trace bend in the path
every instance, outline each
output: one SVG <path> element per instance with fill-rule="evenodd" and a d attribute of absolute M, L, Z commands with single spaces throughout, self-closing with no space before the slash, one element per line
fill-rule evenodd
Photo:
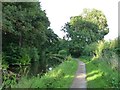
<path fill-rule="evenodd" d="M 78 62 L 78 69 L 76 73 L 76 75 L 73 81 L 73 83 L 71 87 L 72 88 L 87 88 L 86 83 L 86 72 L 85 63 L 84 63 L 81 61 L 77 59 L 76 59 Z"/>

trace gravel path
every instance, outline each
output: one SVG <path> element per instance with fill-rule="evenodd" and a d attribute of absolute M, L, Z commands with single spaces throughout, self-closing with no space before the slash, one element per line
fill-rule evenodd
<path fill-rule="evenodd" d="M 76 75 L 73 81 L 73 83 L 71 87 L 72 88 L 84 88 L 84 90 L 87 88 L 86 85 L 87 87 L 86 82 L 86 72 L 85 63 L 82 62 L 82 61 L 75 59 L 77 60 L 79 65 L 78 64 L 78 69 L 76 73 Z"/>

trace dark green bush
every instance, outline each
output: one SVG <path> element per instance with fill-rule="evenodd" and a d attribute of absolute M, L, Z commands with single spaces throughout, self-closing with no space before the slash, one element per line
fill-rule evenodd
<path fill-rule="evenodd" d="M 65 57 L 61 55 L 57 54 L 47 54 L 46 57 L 47 63 L 49 67 L 55 67 L 55 66 L 60 64 L 61 63 L 65 60 Z"/>
<path fill-rule="evenodd" d="M 32 62 L 33 61 L 39 61 L 39 57 L 40 59 L 38 49 L 35 47 L 31 47 L 33 48 L 29 48 L 29 54 Z"/>
<path fill-rule="evenodd" d="M 98 43 L 93 43 L 89 45 L 86 45 L 84 49 L 83 50 L 83 54 L 81 55 L 93 56 L 94 54 L 98 54 L 94 51 L 96 51 L 98 45 L 96 44 Z"/>
<path fill-rule="evenodd" d="M 2 52 L 4 53 L 2 57 L 4 61 L 3 62 L 4 65 L 4 62 L 8 64 L 19 63 L 20 63 L 21 53 L 21 48 L 16 46 L 17 45 L 12 44 L 11 43 L 9 47 L 8 45 L 6 52 Z"/>
<path fill-rule="evenodd" d="M 69 52 L 72 56 L 77 58 L 81 56 L 82 51 L 80 46 L 73 46 L 75 47 L 70 47 L 69 50 Z"/>
<path fill-rule="evenodd" d="M 65 57 L 69 54 L 68 53 L 66 50 L 61 50 L 57 53 Z"/>

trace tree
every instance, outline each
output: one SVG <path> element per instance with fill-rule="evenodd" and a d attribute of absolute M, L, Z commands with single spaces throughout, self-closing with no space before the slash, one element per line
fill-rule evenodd
<path fill-rule="evenodd" d="M 2 39 L 3 43 L 2 44 L 3 52 L 6 57 L 5 58 L 5 62 L 6 60 L 8 64 L 15 63 L 20 63 L 21 61 L 22 56 L 20 53 L 24 51 L 23 49 L 27 50 L 31 50 L 35 48 L 38 49 L 35 51 L 40 51 L 36 54 L 39 54 L 40 60 L 43 60 L 43 57 L 46 57 L 42 54 L 45 52 L 45 48 L 42 47 L 46 45 L 46 41 L 48 40 L 47 35 L 48 31 L 49 32 L 48 28 L 50 25 L 50 23 L 46 15 L 45 11 L 42 10 L 39 2 L 3 2 L 2 14 L 3 18 L 2 25 Z M 32 55 L 27 54 L 27 55 L 32 56 Z M 28 48 L 30 49 L 25 49 Z M 31 51 L 26 51 L 29 52 Z M 15 58 L 14 60 L 12 59 Z M 33 60 L 32 58 L 31 60 Z"/>
<path fill-rule="evenodd" d="M 45 11 L 41 9 L 41 6 L 39 2 L 12 2 L 14 3 L 9 2 L 5 2 L 4 1 L 2 10 L 3 12 L 3 20 L 2 33 L 3 39 L 2 37 L 3 43 L 2 42 L 3 50 L 3 64 L 7 63 L 8 65 L 16 63 L 19 64 L 24 64 L 31 63 L 35 61 L 39 61 L 40 64 L 44 70 L 45 72 L 46 68 L 46 65 L 51 62 L 50 61 L 48 62 L 46 61 L 51 60 L 55 61 L 55 63 L 53 61 L 52 64 L 55 64 L 56 64 L 57 60 L 61 59 L 62 58 L 58 55 L 53 55 L 56 54 L 57 54 L 59 50 L 57 47 L 59 44 L 59 39 L 58 37 L 53 31 L 50 27 L 50 23 L 47 16 L 46 15 Z M 54 58 L 58 57 L 57 58 L 57 59 Z M 54 59 L 56 60 L 53 60 Z"/>
<path fill-rule="evenodd" d="M 69 42 L 69 49 L 70 53 L 76 56 L 80 56 L 80 53 L 81 55 L 83 48 L 84 50 L 84 46 L 88 45 L 94 42 L 97 42 L 98 40 L 102 40 L 107 33 L 108 35 L 109 29 L 107 23 L 107 21 L 105 15 L 102 13 L 103 12 L 95 9 L 90 10 L 88 9 L 84 9 L 82 14 L 79 16 L 75 16 L 70 18 L 70 22 L 67 22 L 64 27 L 63 30 L 63 31 L 67 33 L 66 36 L 68 38 Z"/>

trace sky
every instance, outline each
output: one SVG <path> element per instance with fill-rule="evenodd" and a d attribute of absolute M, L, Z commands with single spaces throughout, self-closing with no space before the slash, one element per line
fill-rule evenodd
<path fill-rule="evenodd" d="M 46 11 L 47 17 L 48 17 L 51 24 L 50 26 L 59 37 L 61 38 L 65 35 L 63 31 L 61 31 L 62 28 L 60 27 L 64 26 L 65 23 L 70 21 L 70 17 L 73 16 L 77 16 L 81 14 L 84 8 L 94 9 L 92 8 L 94 8 L 98 10 L 101 10 L 105 15 L 106 16 L 109 28 L 109 35 L 108 33 L 105 37 L 105 40 L 113 39 L 118 36 L 118 1 L 120 0 L 39 0 L 41 3 L 42 9 Z"/>

